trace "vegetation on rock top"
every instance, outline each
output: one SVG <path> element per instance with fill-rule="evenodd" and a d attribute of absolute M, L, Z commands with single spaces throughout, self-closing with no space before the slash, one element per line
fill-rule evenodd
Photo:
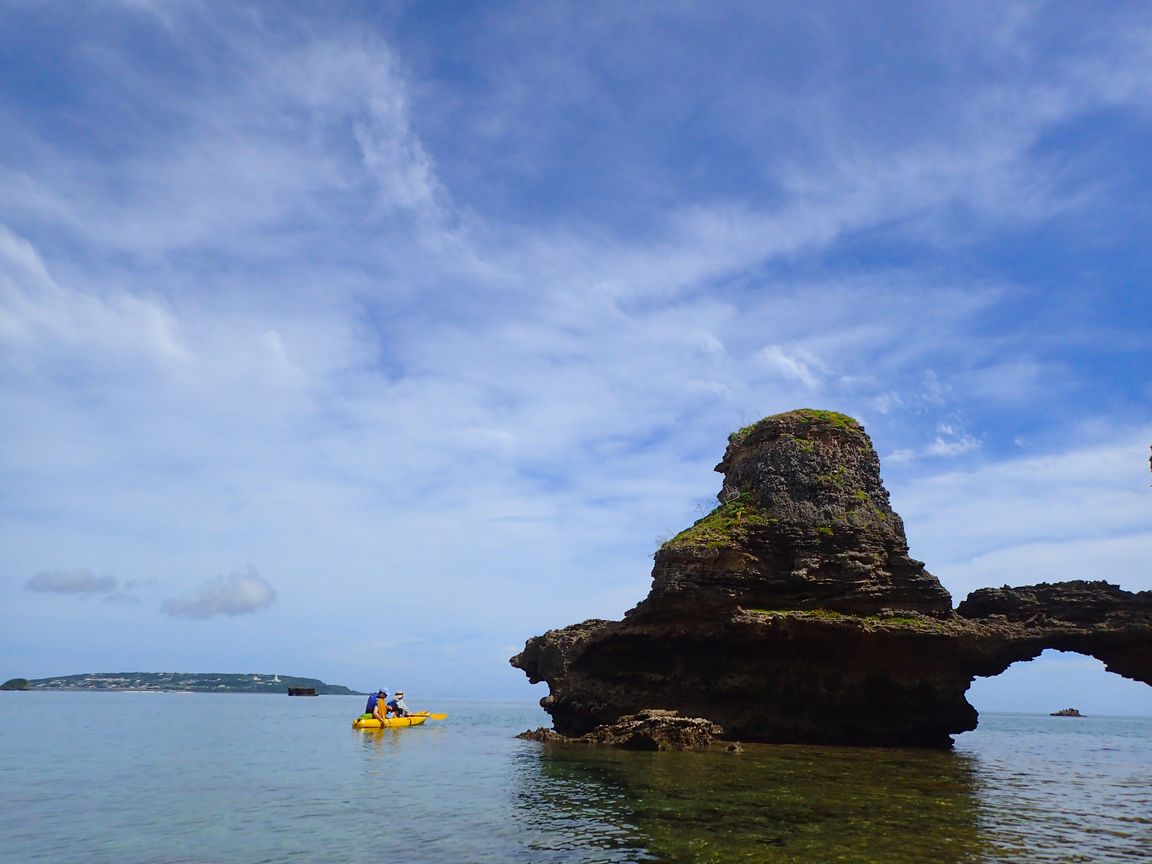
<path fill-rule="evenodd" d="M 931 616 L 912 613 L 885 612 L 880 614 L 864 615 L 845 613 L 823 608 L 805 609 L 773 609 L 745 608 L 743 611 L 765 617 L 785 617 L 812 621 L 855 623 L 867 630 L 873 630 L 879 628 L 897 628 L 936 632 L 942 632 L 948 628 L 947 623 Z"/>
<path fill-rule="evenodd" d="M 805 423 L 807 427 L 817 424 L 823 424 L 846 430 L 857 430 L 862 428 L 854 418 L 838 412 L 816 409 L 798 409 L 766 417 L 736 431 L 729 436 L 729 442 L 739 443 L 760 429 L 787 419 L 795 419 Z"/>

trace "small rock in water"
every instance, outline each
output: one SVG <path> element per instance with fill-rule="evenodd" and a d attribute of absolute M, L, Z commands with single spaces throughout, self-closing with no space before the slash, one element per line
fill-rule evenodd
<path fill-rule="evenodd" d="M 562 741 L 571 740 L 557 733 L 551 729 L 540 727 L 534 730 L 527 730 L 515 736 L 517 739 L 544 742 Z"/>
<path fill-rule="evenodd" d="M 649 709 L 623 717 L 612 723 L 602 725 L 582 736 L 570 737 L 542 727 L 520 733 L 516 738 L 544 742 L 567 742 L 593 744 L 633 750 L 664 751 L 706 750 L 716 736 L 723 733 L 722 727 L 704 718 L 682 717 L 673 711 Z M 733 752 L 742 752 L 740 745 L 732 743 L 726 749 Z"/>
<path fill-rule="evenodd" d="M 635 714 L 622 717 L 614 723 L 604 725 L 583 736 L 579 740 L 625 749 L 670 751 L 706 749 L 713 739 L 724 731 L 722 727 L 705 718 L 682 717 L 673 711 L 650 709 Z"/>

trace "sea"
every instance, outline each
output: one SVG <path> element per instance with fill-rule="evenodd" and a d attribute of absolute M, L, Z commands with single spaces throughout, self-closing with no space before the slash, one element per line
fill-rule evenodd
<path fill-rule="evenodd" d="M 412 728 L 360 732 L 351 728 L 365 697 L 103 692 L 0 692 L 0 861 L 87 864 L 231 864 L 430 862 L 779 862 L 917 864 L 933 862 L 1152 862 L 1152 718 L 984 714 L 977 730 L 957 737 L 953 751 L 745 745 L 743 752 L 643 753 L 516 740 L 515 733 L 549 723 L 535 704 L 409 698 L 413 708 L 447 712 L 447 719 Z"/>

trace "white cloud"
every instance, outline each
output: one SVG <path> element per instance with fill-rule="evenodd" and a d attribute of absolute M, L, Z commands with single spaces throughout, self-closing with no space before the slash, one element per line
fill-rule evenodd
<path fill-rule="evenodd" d="M 962 561 L 949 563 L 935 570 L 937 576 L 960 588 L 963 592 L 957 599 L 978 588 L 1005 585 L 1015 586 L 1083 579 L 1109 581 L 1131 591 L 1152 590 L 1152 580 L 1146 574 L 1146 563 L 1152 555 L 1152 530 L 1142 533 L 1087 539 L 1056 539 L 1019 543 Z"/>
<path fill-rule="evenodd" d="M 935 436 L 931 442 L 917 448 L 899 448 L 888 453 L 884 458 L 885 464 L 904 465 L 926 459 L 955 458 L 980 449 L 982 443 L 954 422 L 941 422 L 936 425 Z M 883 415 L 889 412 L 881 411 Z"/>
<path fill-rule="evenodd" d="M 250 567 L 246 572 L 236 572 L 204 582 L 187 595 L 168 599 L 161 605 L 161 611 L 173 617 L 191 619 L 207 619 L 219 616 L 232 616 L 252 614 L 269 606 L 276 600 L 276 592 L 272 585 Z"/>
<path fill-rule="evenodd" d="M 395 104 L 393 100 L 373 100 L 371 118 L 356 124 L 355 135 L 362 152 L 365 165 L 380 185 L 382 200 L 386 207 L 416 211 L 427 218 L 438 219 L 443 215 L 440 200 L 444 193 L 436 178 L 430 157 L 406 127 L 404 106 Z"/>
<path fill-rule="evenodd" d="M 162 298 L 119 290 L 106 294 L 64 288 L 53 279 L 34 245 L 0 224 L 0 340 L 15 356 L 36 357 L 45 365 L 74 361 L 95 369 L 107 363 L 167 363 L 185 360 L 186 352 L 177 333 L 178 327 Z"/>
<path fill-rule="evenodd" d="M 25 583 L 25 588 L 33 592 L 71 594 L 110 594 L 116 591 L 119 583 L 115 577 L 108 575 L 97 575 L 87 568 L 79 568 L 70 570 L 39 571 Z"/>
<path fill-rule="evenodd" d="M 886 391 L 873 398 L 871 401 L 872 407 L 881 414 L 886 415 L 897 409 L 903 404 L 903 400 L 899 394 L 891 391 Z"/>
<path fill-rule="evenodd" d="M 770 345 L 762 348 L 758 355 L 761 361 L 769 368 L 786 378 L 793 378 L 809 390 L 816 391 L 820 385 L 821 374 L 819 361 L 803 350 L 790 354 L 778 345 Z"/>
<path fill-rule="evenodd" d="M 938 405 L 946 402 L 951 388 L 940 381 L 938 374 L 933 370 L 928 370 L 923 373 L 920 395 L 925 402 Z"/>
<path fill-rule="evenodd" d="M 957 456 L 978 448 L 981 444 L 978 440 L 952 424 L 943 423 L 938 425 L 937 430 L 938 434 L 934 441 L 924 449 L 925 455 L 949 457 Z"/>
<path fill-rule="evenodd" d="M 193 6 L 164 15 L 173 48 L 190 70 L 179 93 L 142 58 L 113 44 L 82 55 L 88 82 L 110 94 L 104 151 L 30 122 L 36 102 L 0 119 L 21 144 L 0 169 L 8 231 L 0 232 L 0 465 L 13 491 L 0 523 L 0 544 L 24 572 L 36 572 L 55 543 L 134 582 L 164 568 L 169 616 L 239 615 L 270 603 L 273 588 L 253 571 L 201 582 L 223 560 L 260 560 L 279 587 L 278 616 L 315 630 L 329 657 L 341 657 L 348 597 L 398 611 L 417 632 L 448 640 L 475 626 L 499 645 L 584 616 L 618 614 L 647 591 L 652 536 L 682 529 L 720 482 L 712 471 L 728 432 L 767 413 L 810 404 L 877 416 L 871 432 L 905 478 L 893 503 L 907 518 L 914 553 L 939 561 L 957 582 L 1008 563 L 996 551 L 1050 539 L 1028 513 L 1048 512 L 1054 531 L 1082 528 L 1059 482 L 1032 483 L 1048 466 L 995 462 L 996 435 L 980 408 L 1031 413 L 1035 399 L 1053 399 L 1095 374 L 1080 363 L 1056 364 L 1043 353 L 1085 329 L 1079 320 L 1037 342 L 1025 319 L 990 327 L 1024 287 L 934 257 L 1008 226 L 1033 225 L 1083 203 L 1056 193 L 1032 155 L 1045 136 L 1100 104 L 1088 83 L 1106 69 L 1025 69 L 928 87 L 952 106 L 944 117 L 877 108 L 822 54 L 794 68 L 800 85 L 733 77 L 728 61 L 692 72 L 723 74 L 725 87 L 640 86 L 608 91 L 613 74 L 588 62 L 587 49 L 638 84 L 657 72 L 648 53 L 603 46 L 604 14 L 668 58 L 682 48 L 655 35 L 647 15 L 583 11 L 541 43 L 520 17 L 460 48 L 478 64 L 466 87 L 362 22 L 323 17 L 267 31 L 256 14 L 205 24 Z M 702 140 L 699 165 L 661 156 L 694 100 L 709 119 L 691 125 L 734 159 L 731 174 L 717 173 Z M 925 34 L 967 40 L 965 51 L 1019 49 L 1031 17 L 1010 32 L 956 15 Z M 1081 477 L 1100 519 L 1089 541 L 1103 543 L 1109 519 L 1138 531 L 1103 489 Z M 584 122 L 614 150 L 604 164 L 581 164 L 575 138 Z M 532 33 L 527 53 L 484 56 L 513 23 Z M 876 266 L 845 265 L 873 232 L 886 241 Z M 1107 99 L 1138 100 L 1136 80 L 1112 82 Z M 143 610 L 111 602 L 101 613 L 142 616 Z M 582 197 L 596 183 L 611 188 L 611 201 Z M 942 474 L 939 456 L 967 469 Z M 262 615 L 235 629 L 255 634 Z M 1074 434 L 1061 426 L 1044 446 Z"/>
<path fill-rule="evenodd" d="M 894 507 L 903 516 L 913 554 L 921 557 L 959 599 L 978 587 L 1031 584 L 1072 579 L 1106 579 L 1130 590 L 1152 590 L 1152 582 L 1140 560 L 1149 554 L 1152 502 L 1147 487 L 1147 441 L 1152 439 L 1152 429 L 1112 430 L 1104 440 L 1059 452 L 986 461 L 977 467 L 924 476 L 890 485 Z"/>

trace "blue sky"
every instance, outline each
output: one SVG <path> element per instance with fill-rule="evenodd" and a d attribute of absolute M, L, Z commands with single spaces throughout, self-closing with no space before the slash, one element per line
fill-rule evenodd
<path fill-rule="evenodd" d="M 726 433 L 766 414 L 803 406 L 836 409 L 860 418 L 873 438 L 912 550 L 959 600 L 976 587 L 1088 578 L 1152 590 L 1151 383 L 1152 225 L 1152 11 L 1144 3 L 505 3 L 9 3 L 0 30 L 0 527 L 3 678 L 94 671 L 263 671 L 425 694 L 533 698 L 544 694 L 505 663 L 529 635 L 591 617 L 617 617 L 647 593 L 654 548 L 712 506 Z M 1054 654 L 973 688 L 977 708 L 1152 714 L 1152 689 L 1105 674 L 1090 658 Z"/>

